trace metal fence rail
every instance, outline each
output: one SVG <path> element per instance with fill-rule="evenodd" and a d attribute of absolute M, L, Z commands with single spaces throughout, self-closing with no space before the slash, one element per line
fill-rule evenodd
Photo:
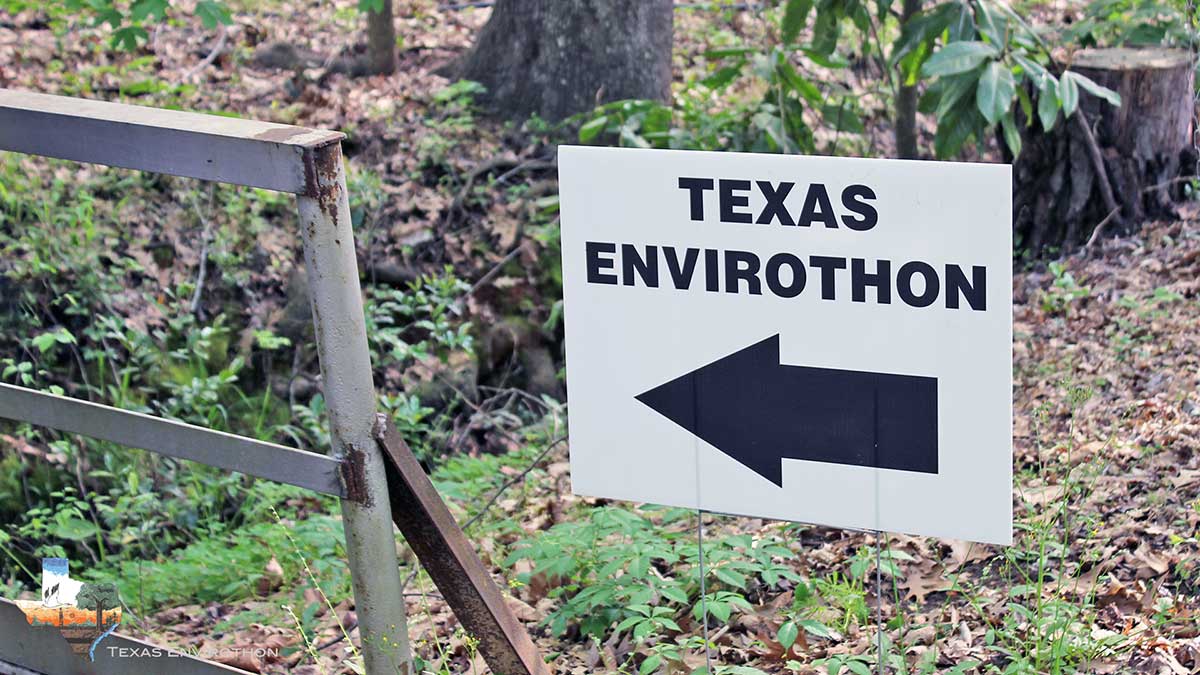
<path fill-rule="evenodd" d="M 0 417 L 112 442 L 177 458 L 198 461 L 213 466 L 340 497 L 346 494 L 339 475 L 339 462 L 326 456 L 135 412 L 0 383 Z"/>
<path fill-rule="evenodd" d="M 103 406 L 10 387 L 0 389 L 0 416 L 127 444 L 342 496 L 342 515 L 364 661 L 368 674 L 409 672 L 409 641 L 383 459 L 372 434 L 376 404 L 340 142 L 343 134 L 284 125 L 0 89 L 0 149 L 296 193 L 332 442 L 330 458 Z M 42 649 L 28 647 L 31 630 L 13 631 L 0 630 L 0 660 L 48 672 L 91 672 L 81 660 L 76 667 L 47 666 Z M 126 659 L 113 672 L 163 672 L 167 663 Z"/>
<path fill-rule="evenodd" d="M 332 447 L 329 457 L 108 406 L 0 384 L 0 417 L 87 436 L 214 466 L 341 497 L 346 546 L 367 675 L 411 672 L 405 609 L 392 524 L 394 520 L 464 626 L 480 639 L 480 651 L 494 672 L 509 675 L 545 675 L 546 667 L 535 647 L 413 455 L 394 429 L 376 425 L 376 403 L 339 133 L 244 120 L 91 101 L 0 89 L 0 149 L 258 187 L 296 194 Z M 0 675 L 5 674 L 5 661 L 23 668 L 52 673 L 223 673 L 239 671 L 201 660 L 139 655 L 169 651 L 115 636 L 115 645 L 141 645 L 138 659 L 87 663 L 51 643 L 67 644 L 52 632 L 29 629 L 14 606 L 3 602 L 0 606 Z"/>

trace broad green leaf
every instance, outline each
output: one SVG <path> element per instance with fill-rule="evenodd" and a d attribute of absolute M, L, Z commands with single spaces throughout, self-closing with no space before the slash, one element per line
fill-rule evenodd
<path fill-rule="evenodd" d="M 73 541 L 80 541 L 94 536 L 98 531 L 94 523 L 80 518 L 71 518 L 58 524 L 55 530 L 55 536 L 62 539 L 67 539 Z"/>
<path fill-rule="evenodd" d="M 979 67 L 985 60 L 998 56 L 998 51 L 991 45 L 981 42 L 954 42 L 943 47 L 932 55 L 922 68 L 922 74 L 927 77 L 950 75 L 969 71 Z"/>
<path fill-rule="evenodd" d="M 826 55 L 832 54 L 840 38 L 841 14 L 831 5 L 823 3 L 818 9 L 813 29 L 813 35 L 812 48 L 816 53 Z"/>
<path fill-rule="evenodd" d="M 1050 131 L 1055 125 L 1060 107 L 1057 91 L 1058 83 L 1050 76 L 1043 82 L 1043 86 L 1039 89 L 1037 106 L 1039 119 L 1044 131 Z"/>
<path fill-rule="evenodd" d="M 807 17 L 813 5 L 813 0 L 787 0 L 781 26 L 782 39 L 785 44 L 792 44 L 807 21 Z"/>
<path fill-rule="evenodd" d="M 1065 79 L 1069 78 L 1080 87 L 1092 94 L 1107 101 L 1114 106 L 1120 106 L 1122 102 L 1118 93 L 1099 84 L 1082 74 L 1072 71 L 1068 71 L 1063 73 L 1062 77 Z"/>
<path fill-rule="evenodd" d="M 659 589 L 661 594 L 665 597 L 679 603 L 685 603 L 689 600 L 687 593 L 681 588 L 674 586 L 666 586 Z"/>
<path fill-rule="evenodd" d="M 1010 110 L 1015 92 L 1015 83 L 1011 72 L 1006 65 L 999 61 L 992 61 L 983 71 L 978 82 L 976 92 L 976 101 L 977 107 L 989 124 L 994 125 Z"/>
<path fill-rule="evenodd" d="M 1067 76 L 1065 72 L 1059 81 L 1058 92 L 1058 96 L 1065 119 L 1068 118 L 1075 113 L 1078 105 L 1078 87 L 1075 79 Z"/>
<path fill-rule="evenodd" d="M 948 112 L 962 101 L 977 88 L 977 80 L 969 74 L 960 74 L 939 81 L 944 87 L 934 112 L 939 122 Z"/>
<path fill-rule="evenodd" d="M 652 654 L 645 659 L 639 668 L 640 675 L 647 675 L 657 670 L 662 663 L 663 657 L 658 654 Z"/>
<path fill-rule="evenodd" d="M 785 653 L 794 644 L 799 634 L 799 629 L 797 625 L 794 621 L 787 621 L 780 626 L 777 636 L 777 641 L 784 647 Z"/>
<path fill-rule="evenodd" d="M 135 0 L 130 9 L 130 16 L 133 21 L 138 23 L 152 16 L 159 21 L 165 20 L 168 7 L 168 0 Z"/>
<path fill-rule="evenodd" d="M 1017 62 L 1032 81 L 1035 87 L 1040 89 L 1047 78 L 1052 77 L 1045 67 L 1028 57 L 1020 53 L 1012 54 L 1014 60 Z"/>
<path fill-rule="evenodd" d="M 855 675 L 872 675 L 870 668 L 864 663 L 860 661 L 851 660 L 845 663 L 846 667 Z"/>
<path fill-rule="evenodd" d="M 951 21 L 957 9 L 954 3 L 944 3 L 914 15 L 903 25 L 901 33 L 893 47 L 890 59 L 893 65 L 908 54 L 915 52 L 944 31 Z"/>
<path fill-rule="evenodd" d="M 975 106 L 968 100 L 963 100 L 960 104 L 952 108 L 943 116 L 939 118 L 934 144 L 936 156 L 944 159 L 955 156 L 965 143 L 979 128 L 978 122 L 983 122 L 979 119 Z"/>
<path fill-rule="evenodd" d="M 125 49 L 131 51 L 136 49 L 140 41 L 144 41 L 148 39 L 149 35 L 146 30 L 138 26 L 123 26 L 114 31 L 111 40 L 112 47 Z"/>
<path fill-rule="evenodd" d="M 210 30 L 216 28 L 218 24 L 225 25 L 229 25 L 233 23 L 232 17 L 227 7 L 221 2 L 214 0 L 200 0 L 196 5 L 195 11 L 196 15 L 200 18 L 204 26 Z"/>

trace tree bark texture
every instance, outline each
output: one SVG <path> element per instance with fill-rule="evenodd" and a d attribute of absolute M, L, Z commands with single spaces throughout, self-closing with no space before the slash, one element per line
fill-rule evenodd
<path fill-rule="evenodd" d="M 504 118 L 522 120 L 534 113 L 549 121 L 557 121 L 605 102 L 632 98 L 666 100 L 670 95 L 673 24 L 673 0 L 497 0 L 487 23 L 482 28 L 472 51 L 449 73 L 458 78 L 479 81 L 489 90 L 484 99 Z"/>
<path fill-rule="evenodd" d="M 918 103 L 918 90 L 916 84 L 910 85 L 900 82 L 895 105 L 895 136 L 897 157 L 903 159 L 918 159 L 918 136 L 916 124 L 916 119 Z M 901 25 L 905 24 L 908 20 L 921 10 L 921 0 L 903 0 L 901 11 Z"/>
<path fill-rule="evenodd" d="M 1122 95 L 1122 106 L 1116 107 L 1080 89 L 1079 109 L 1070 121 L 1060 116 L 1050 133 L 1044 133 L 1037 119 L 1024 132 L 1024 147 L 1014 166 L 1014 234 L 1019 247 L 1036 256 L 1074 251 L 1105 234 L 1133 234 L 1147 219 L 1175 217 L 1174 203 L 1183 197 L 1183 179 L 1195 174 L 1196 155 L 1190 140 L 1193 105 L 1193 64 L 1190 54 L 1183 50 L 1118 48 L 1080 51 L 1069 68 Z"/>
<path fill-rule="evenodd" d="M 377 12 L 372 10 L 367 13 L 368 31 L 368 56 L 369 68 L 372 74 L 390 74 L 394 72 L 396 67 L 396 37 L 393 19 L 392 0 L 382 0 L 382 11 Z"/>

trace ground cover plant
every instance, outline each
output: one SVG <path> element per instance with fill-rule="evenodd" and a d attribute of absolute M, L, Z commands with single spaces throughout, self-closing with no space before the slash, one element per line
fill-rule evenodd
<path fill-rule="evenodd" d="M 1017 147 L 1009 128 L 1030 111 L 1060 120 L 1076 98 L 1097 94 L 1081 79 L 1048 70 L 1046 44 L 1185 44 L 1181 5 L 1134 3 L 930 3 L 904 31 L 889 3 L 682 3 L 675 16 L 675 80 L 671 100 L 607 102 L 560 125 L 536 118 L 501 123 L 488 116 L 480 84 L 441 77 L 439 67 L 467 49 L 489 10 L 418 0 L 397 4 L 398 68 L 391 76 L 355 77 L 337 64 L 356 51 L 364 15 L 356 2 L 92 3 L 92 10 L 0 0 L 0 85 L 344 130 L 357 241 L 379 397 L 426 467 L 556 673 L 704 673 L 708 647 L 715 673 L 865 673 L 877 668 L 876 610 L 885 622 L 883 664 L 893 673 L 1186 673 L 1200 668 L 1200 330 L 1200 212 L 1191 203 L 1132 237 L 1102 241 L 1082 254 L 1018 263 L 1014 280 L 1015 546 L 1003 549 L 894 534 L 877 544 L 871 534 L 705 514 L 703 604 L 695 512 L 575 497 L 570 493 L 564 404 L 561 285 L 553 146 L 558 142 L 883 156 L 894 154 L 892 113 L 902 84 L 924 91 L 917 132 L 925 154 L 996 162 Z M 0 379 L 306 448 L 328 447 L 292 198 L 268 192 L 6 154 L 0 157 Z M 361 672 L 357 631 L 338 510 L 332 499 L 106 443 L 0 423 L 0 594 L 11 599 L 36 592 L 38 557 L 65 554 L 88 580 L 117 582 L 130 632 L 260 672 Z M 400 538 L 416 666 L 429 673 L 487 673 L 474 637 L 464 632 Z M 120 25 L 94 21 L 101 4 L 121 11 Z M 280 65 L 281 43 L 314 50 Z M 120 33 L 134 17 L 143 33 Z"/>

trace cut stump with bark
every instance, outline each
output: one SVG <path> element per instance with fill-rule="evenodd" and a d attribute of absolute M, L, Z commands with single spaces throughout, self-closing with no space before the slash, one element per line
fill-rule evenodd
<path fill-rule="evenodd" d="M 1184 182 L 1196 172 L 1196 154 L 1191 142 L 1193 111 L 1193 60 L 1185 50 L 1112 48 L 1081 50 L 1063 70 L 1072 70 L 1120 94 L 1122 104 L 1116 107 L 1080 88 L 1078 112 L 1065 122 L 1061 115 L 1047 134 L 1036 118 L 1024 132 L 1024 148 L 1014 164 L 1014 235 L 1018 248 L 1033 256 L 1055 255 L 1077 250 L 1105 235 L 1132 234 L 1148 219 L 1175 217 L 1174 204 L 1183 198 Z"/>

